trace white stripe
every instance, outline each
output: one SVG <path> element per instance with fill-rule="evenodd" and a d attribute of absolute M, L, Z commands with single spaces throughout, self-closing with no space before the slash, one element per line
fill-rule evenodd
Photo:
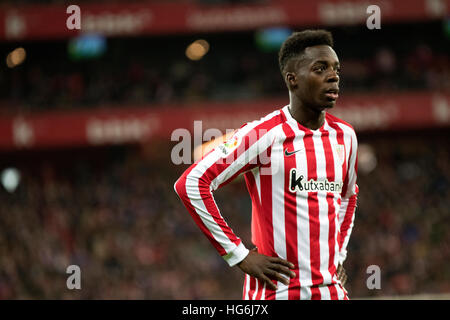
<path fill-rule="evenodd" d="M 249 300 L 250 281 L 250 278 L 248 274 L 246 272 L 245 274 L 245 278 L 244 295 L 244 300 Z"/>
<path fill-rule="evenodd" d="M 321 296 L 321 300 L 331 300 L 331 296 L 328 286 L 320 286 L 319 289 Z"/>
<path fill-rule="evenodd" d="M 278 288 L 275 294 L 276 294 L 276 300 L 288 300 L 288 285 L 283 284 L 282 282 L 278 282 Z"/>
<path fill-rule="evenodd" d="M 258 278 L 257 280 L 256 278 L 254 279 L 255 283 L 255 288 L 253 292 L 252 299 L 252 300 L 256 300 L 257 299 L 259 284 Z"/>
<path fill-rule="evenodd" d="M 328 240 L 329 230 L 328 207 L 328 203 L 326 197 L 327 191 L 318 191 L 318 199 L 320 230 L 319 234 L 320 266 L 320 272 L 323 278 L 324 283 L 331 283 L 331 275 L 328 269 L 329 259 L 329 249 Z M 315 151 L 316 160 L 317 178 L 319 180 L 323 180 L 327 178 L 326 171 L 326 161 L 325 152 L 320 131 L 313 131 L 313 140 Z"/>
<path fill-rule="evenodd" d="M 300 300 L 311 300 L 312 295 L 311 290 L 312 289 L 308 286 L 301 286 L 300 291 Z"/>
<path fill-rule="evenodd" d="M 259 170 L 257 169 L 256 169 L 252 171 L 252 173 L 254 178 L 257 191 L 257 194 L 258 198 L 260 204 L 261 202 L 261 186 Z"/>
<path fill-rule="evenodd" d="M 265 292 L 266 288 L 266 284 L 264 281 L 263 286 L 261 298 L 261 300 L 265 300 Z"/>
<path fill-rule="evenodd" d="M 334 287 L 336 287 L 338 298 L 340 300 L 344 300 L 345 294 L 342 288 L 341 289 L 341 285 L 338 284 Z"/>
<path fill-rule="evenodd" d="M 350 158 L 350 152 L 352 145 L 352 135 L 354 135 L 354 131 L 349 127 L 346 125 L 339 122 L 335 123 L 340 127 L 343 132 L 343 136 L 345 148 L 345 161 L 347 169 L 348 171 L 349 169 L 349 164 L 348 162 Z"/>
<path fill-rule="evenodd" d="M 286 249 L 285 224 L 284 190 L 285 192 L 284 183 L 284 165 L 283 142 L 286 137 L 282 129 L 278 135 L 280 135 L 281 141 L 273 146 L 271 153 L 272 162 L 272 166 L 275 167 L 277 172 L 272 177 L 272 217 L 274 249 L 280 258 L 285 259 L 287 258 Z M 287 290 L 285 295 L 281 288 L 286 286 L 278 280 L 277 284 L 279 289 L 276 292 L 276 300 L 287 298 Z"/>
<path fill-rule="evenodd" d="M 345 216 L 345 215 L 348 205 L 348 200 L 342 199 L 341 198 L 341 203 L 338 215 L 338 223 L 339 229 L 342 224 Z"/>

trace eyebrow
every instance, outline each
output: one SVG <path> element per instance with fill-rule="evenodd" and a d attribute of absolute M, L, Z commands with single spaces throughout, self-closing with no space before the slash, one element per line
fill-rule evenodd
<path fill-rule="evenodd" d="M 312 64 L 318 64 L 316 63 L 328 65 L 329 63 L 329 61 L 327 60 L 316 60 L 315 62 L 314 60 Z M 334 65 L 336 66 L 340 66 L 340 62 L 339 61 L 335 61 Z"/>

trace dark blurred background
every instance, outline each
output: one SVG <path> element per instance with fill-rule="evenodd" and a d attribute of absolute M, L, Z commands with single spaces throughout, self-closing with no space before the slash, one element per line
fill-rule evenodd
<path fill-rule="evenodd" d="M 182 127 L 193 134 L 193 120 L 204 120 L 202 128 L 234 129 L 288 103 L 288 94 L 278 68 L 277 52 L 281 43 L 291 32 L 308 28 L 325 28 L 333 32 L 336 51 L 341 61 L 341 98 L 332 112 L 355 126 L 359 141 L 359 201 L 346 262 L 350 298 L 450 294 L 450 191 L 449 123 L 450 119 L 450 1 L 414 1 L 386 0 L 381 3 L 381 29 L 367 29 L 366 2 L 333 0 L 318 2 L 285 0 L 247 1 L 206 0 L 138 1 L 76 1 L 81 10 L 81 30 L 66 29 L 68 1 L 3 1 L 0 5 L 0 233 L 0 299 L 241 299 L 243 272 L 227 266 L 195 224 L 173 191 L 173 183 L 189 164 L 173 164 L 174 130 Z M 252 247 L 250 239 L 251 202 L 241 178 L 214 193 L 222 214 L 247 247 Z M 68 290 L 66 267 L 75 264 L 82 268 L 82 290 Z M 381 270 L 381 290 L 368 290 L 366 268 L 377 264 Z"/>

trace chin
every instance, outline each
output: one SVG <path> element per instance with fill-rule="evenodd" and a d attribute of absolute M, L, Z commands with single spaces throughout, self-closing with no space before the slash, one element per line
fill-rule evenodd
<path fill-rule="evenodd" d="M 327 101 L 323 104 L 323 108 L 325 109 L 329 109 L 334 107 L 336 103 L 336 100 L 332 100 L 334 101 Z"/>
<path fill-rule="evenodd" d="M 316 108 L 320 111 L 322 111 L 333 108 L 335 104 L 333 103 L 331 103 L 327 102 L 329 103 L 323 103 L 321 104 Z"/>
<path fill-rule="evenodd" d="M 329 99 L 325 97 L 321 97 L 317 99 L 316 99 L 315 103 L 314 103 L 317 109 L 318 109 L 321 111 L 333 108 L 335 105 L 337 100 L 335 100 Z"/>

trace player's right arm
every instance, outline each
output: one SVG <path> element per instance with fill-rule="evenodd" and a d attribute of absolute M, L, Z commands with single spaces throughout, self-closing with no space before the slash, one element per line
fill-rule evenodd
<path fill-rule="evenodd" d="M 218 146 L 188 168 L 175 183 L 175 190 L 196 223 L 219 253 L 230 266 L 238 265 L 243 271 L 267 283 L 271 288 L 275 289 L 274 285 L 268 278 L 286 283 L 286 279 L 280 273 L 292 276 L 290 263 L 282 259 L 259 254 L 255 251 L 249 251 L 224 220 L 213 197 L 212 192 L 231 181 L 240 174 L 261 164 L 260 156 L 270 148 L 272 143 L 271 134 L 272 124 L 259 121 L 246 124 L 242 127 L 226 142 Z"/>

